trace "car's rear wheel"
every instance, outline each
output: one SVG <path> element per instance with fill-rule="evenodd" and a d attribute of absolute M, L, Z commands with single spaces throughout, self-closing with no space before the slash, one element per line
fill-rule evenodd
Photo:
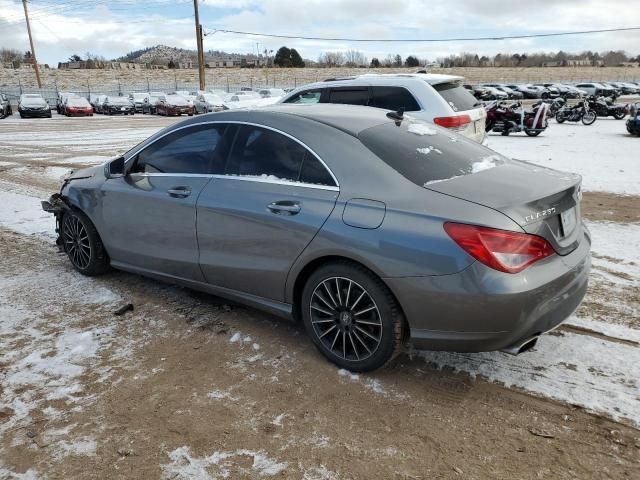
<path fill-rule="evenodd" d="M 84 275 L 93 276 L 102 274 L 109 270 L 110 266 L 108 257 L 99 235 L 93 224 L 85 214 L 75 210 L 68 210 L 63 216 L 61 223 L 61 235 L 63 247 L 75 269 Z"/>
<path fill-rule="evenodd" d="M 306 330 L 313 342 L 323 355 L 337 365 L 348 370 L 361 372 L 370 371 L 381 367 L 399 353 L 403 338 L 404 328 L 404 319 L 395 298 L 381 280 L 363 267 L 349 262 L 337 262 L 324 265 L 314 272 L 307 281 L 302 294 L 301 305 L 302 315 Z"/>

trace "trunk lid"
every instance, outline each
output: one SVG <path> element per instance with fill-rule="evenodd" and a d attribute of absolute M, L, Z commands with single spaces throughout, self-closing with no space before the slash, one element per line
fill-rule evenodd
<path fill-rule="evenodd" d="M 462 176 L 428 185 L 426 188 L 492 208 L 506 215 L 514 221 L 526 232 L 544 237 L 559 255 L 566 255 L 577 247 L 582 237 L 582 228 L 580 202 L 581 198 L 581 175 L 563 172 L 523 162 L 512 160 L 471 175 Z"/>

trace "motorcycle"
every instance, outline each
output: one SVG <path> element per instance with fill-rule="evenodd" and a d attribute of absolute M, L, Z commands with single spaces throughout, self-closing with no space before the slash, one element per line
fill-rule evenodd
<path fill-rule="evenodd" d="M 508 105 L 503 102 L 493 102 L 484 107 L 487 113 L 486 124 L 486 131 L 500 132 L 503 136 L 507 136 L 511 133 L 525 132 L 527 136 L 533 137 L 537 136 L 547 128 L 547 111 L 549 107 L 547 103 L 541 103 L 530 110 L 523 109 L 522 104 L 518 102 Z"/>
<path fill-rule="evenodd" d="M 563 97 L 558 97 L 552 100 L 550 99 L 544 99 L 537 102 L 532 105 L 533 109 L 539 106 L 543 103 L 546 103 L 548 106 L 547 113 L 547 117 L 554 117 L 559 110 L 566 105 L 566 99 Z"/>
<path fill-rule="evenodd" d="M 631 134 L 636 136 L 640 136 L 640 103 L 635 103 L 637 104 L 632 105 L 630 109 L 629 118 L 626 123 L 627 131 Z"/>
<path fill-rule="evenodd" d="M 618 120 L 622 120 L 627 115 L 629 106 L 624 104 L 616 104 L 610 99 L 601 96 L 597 97 L 593 96 L 589 96 L 587 99 L 591 110 L 596 112 L 597 115 L 601 117 L 606 117 L 611 116 Z"/>
<path fill-rule="evenodd" d="M 562 123 L 566 121 L 575 122 L 581 121 L 584 125 L 591 125 L 597 120 L 597 113 L 589 108 L 589 104 L 586 99 L 579 102 L 575 105 L 571 107 L 566 106 L 562 108 L 556 113 L 555 118 L 558 123 Z"/>

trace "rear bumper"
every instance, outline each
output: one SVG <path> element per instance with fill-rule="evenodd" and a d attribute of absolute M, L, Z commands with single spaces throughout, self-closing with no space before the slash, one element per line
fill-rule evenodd
<path fill-rule="evenodd" d="M 399 300 L 410 326 L 411 342 L 418 348 L 464 352 L 491 351 L 505 349 L 556 327 L 573 313 L 580 304 L 586 292 L 591 263 L 590 256 L 590 238 L 585 230 L 584 237 L 575 251 L 563 257 L 555 255 L 539 262 L 520 273 L 513 275 L 501 273 L 476 262 L 463 271 L 453 275 L 423 277 L 385 278 L 386 282 Z"/>

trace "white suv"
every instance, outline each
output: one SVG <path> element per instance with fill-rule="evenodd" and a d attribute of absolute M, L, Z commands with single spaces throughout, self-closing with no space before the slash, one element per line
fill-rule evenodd
<path fill-rule="evenodd" d="M 485 125 L 486 113 L 481 103 L 463 87 L 463 77 L 437 74 L 418 74 L 367 74 L 346 78 L 332 79 L 303 86 L 294 90 L 281 99 L 278 103 L 334 103 L 360 105 L 380 108 L 396 111 L 401 109 L 413 116 L 453 130 L 480 143 L 486 138 Z"/>

